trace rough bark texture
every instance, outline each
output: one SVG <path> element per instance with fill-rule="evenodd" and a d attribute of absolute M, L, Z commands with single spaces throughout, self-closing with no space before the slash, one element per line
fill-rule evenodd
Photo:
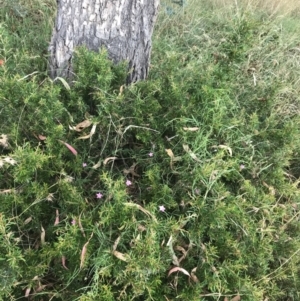
<path fill-rule="evenodd" d="M 75 46 L 86 45 L 90 50 L 98 51 L 103 45 L 107 48 L 109 56 L 115 63 L 125 60 L 128 60 L 130 73 L 128 83 L 147 78 L 151 48 L 151 39 L 159 5 L 159 0 L 58 0 L 57 17 L 50 46 L 50 70 L 52 78 L 59 76 L 66 78 L 70 78 L 72 74 L 72 57 Z"/>

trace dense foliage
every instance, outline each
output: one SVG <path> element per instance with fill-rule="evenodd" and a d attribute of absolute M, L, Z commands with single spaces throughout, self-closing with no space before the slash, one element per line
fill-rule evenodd
<path fill-rule="evenodd" d="M 100 300 L 258 300 L 281 301 L 300 300 L 300 249 L 299 140 L 300 136 L 299 97 L 299 21 L 288 15 L 282 19 L 269 17 L 266 12 L 230 10 L 221 13 L 206 3 L 184 1 L 184 6 L 171 3 L 168 10 L 162 9 L 155 36 L 149 80 L 125 87 L 126 65 L 114 66 L 107 58 L 105 50 L 94 53 L 79 47 L 74 60 L 76 76 L 71 84 L 59 77 L 53 81 L 47 76 L 47 42 L 50 36 L 55 1 L 7 1 L 0 17 L 0 230 L 0 276 L 0 297 L 4 300 L 79 300 L 83 301 Z"/>

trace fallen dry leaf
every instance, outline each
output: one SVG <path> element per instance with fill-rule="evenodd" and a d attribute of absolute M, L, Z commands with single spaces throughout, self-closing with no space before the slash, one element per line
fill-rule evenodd
<path fill-rule="evenodd" d="M 59 211 L 60 210 L 56 209 L 56 220 L 55 218 L 54 226 L 58 225 L 59 223 Z"/>
<path fill-rule="evenodd" d="M 124 89 L 124 85 L 121 85 L 119 91 L 119 95 L 120 97 L 123 93 Z"/>
<path fill-rule="evenodd" d="M 9 147 L 8 146 L 8 136 L 4 134 L 1 134 L 0 139 L 0 145 L 4 147 L 5 148 Z"/>
<path fill-rule="evenodd" d="M 177 246 L 176 245 L 175 250 L 177 250 L 181 252 L 185 255 L 187 254 L 187 252 L 184 248 L 180 246 Z"/>
<path fill-rule="evenodd" d="M 196 283 L 200 282 L 199 281 L 196 275 L 195 275 L 197 268 L 198 267 L 196 267 L 192 269 L 191 274 L 191 279 Z"/>
<path fill-rule="evenodd" d="M 116 251 L 116 249 L 118 245 L 121 238 L 119 235 L 118 237 L 115 241 L 112 249 L 112 254 L 115 256 L 119 259 L 126 262 L 127 260 L 128 262 L 128 257 L 127 255 L 122 253 L 118 251 Z"/>
<path fill-rule="evenodd" d="M 111 161 L 113 161 L 117 159 L 117 157 L 109 157 L 107 158 L 103 161 L 104 166 L 105 165 L 107 164 Z"/>
<path fill-rule="evenodd" d="M 226 149 L 230 156 L 232 156 L 232 150 L 229 146 L 225 145 L 218 145 L 217 147 L 222 149 Z"/>
<path fill-rule="evenodd" d="M 94 135 L 96 128 L 96 126 L 98 125 L 94 124 L 90 132 L 90 134 L 83 136 L 82 136 L 76 139 L 80 140 L 78 139 L 84 140 L 90 138 Z"/>
<path fill-rule="evenodd" d="M 25 297 L 29 297 L 31 289 L 32 288 L 28 287 L 25 292 L 25 296 L 24 294 Z"/>
<path fill-rule="evenodd" d="M 14 165 L 18 162 L 13 159 L 14 158 L 8 157 L 6 157 L 2 160 L 5 162 L 11 165 Z"/>
<path fill-rule="evenodd" d="M 98 163 L 91 167 L 94 169 L 96 169 L 100 167 L 102 163 L 101 164 L 101 160 L 99 161 L 98 162 Z"/>
<path fill-rule="evenodd" d="M 43 246 L 45 243 L 45 228 L 44 230 L 43 226 L 41 226 L 41 245 Z"/>
<path fill-rule="evenodd" d="M 187 252 L 184 248 L 180 246 L 176 246 L 175 249 L 176 250 L 180 251 L 180 253 L 181 251 L 183 255 L 179 258 L 178 262 L 180 263 L 184 258 L 185 260 L 186 255 L 187 257 Z"/>
<path fill-rule="evenodd" d="M 141 205 L 134 203 L 126 202 L 128 203 L 124 203 L 125 206 L 134 207 L 138 209 L 144 213 L 148 216 L 152 218 L 153 220 L 157 222 L 157 220 L 154 215 L 151 214 L 148 210 L 144 209 Z"/>
<path fill-rule="evenodd" d="M 125 175 L 131 174 L 133 176 L 139 177 L 139 175 L 135 172 L 135 168 L 137 164 L 138 163 L 134 163 L 129 169 L 124 169 L 123 172 Z"/>
<path fill-rule="evenodd" d="M 2 59 L 0 59 L 0 67 L 4 65 L 4 60 Z"/>
<path fill-rule="evenodd" d="M 119 235 L 118 237 L 115 241 L 113 247 L 113 251 L 115 251 L 119 243 L 121 237 Z"/>
<path fill-rule="evenodd" d="M 171 158 L 172 160 L 174 157 L 174 155 L 172 150 L 170 149 L 165 149 L 165 150 L 167 153 Z"/>
<path fill-rule="evenodd" d="M 80 261 L 80 268 L 81 270 L 84 264 L 86 254 L 87 250 L 87 247 L 90 241 L 93 236 L 93 232 L 88 240 L 84 245 L 81 252 Z"/>
<path fill-rule="evenodd" d="M 64 256 L 62 256 L 62 265 L 67 271 L 68 269 L 66 266 L 66 257 Z"/>
<path fill-rule="evenodd" d="M 241 300 L 240 295 L 238 295 L 236 296 L 229 301 L 237 301 Z"/>
<path fill-rule="evenodd" d="M 273 186 L 269 185 L 265 182 L 263 181 L 262 183 L 265 187 L 269 189 L 270 194 L 273 196 L 276 194 L 275 188 Z"/>
<path fill-rule="evenodd" d="M 79 132 L 80 132 L 91 125 L 93 123 L 89 120 L 84 120 L 84 121 L 76 125 L 74 129 Z"/>
<path fill-rule="evenodd" d="M 125 262 L 129 261 L 128 260 L 127 256 L 124 254 L 120 252 L 115 250 L 114 252 L 113 250 L 113 255 L 117 257 L 119 259 Z"/>
<path fill-rule="evenodd" d="M 199 127 L 183 127 L 183 130 L 188 131 L 198 131 L 199 129 Z"/>
<path fill-rule="evenodd" d="M 3 190 L 0 190 L 0 194 L 13 193 L 15 192 L 15 189 L 7 189 Z M 1 163 L 1 160 L 0 162 Z M 1 165 L 0 166 L 1 168 Z"/>
<path fill-rule="evenodd" d="M 49 193 L 47 197 L 46 198 L 47 201 L 52 202 L 54 197 L 53 193 Z"/>
<path fill-rule="evenodd" d="M 44 284 L 46 285 L 39 285 L 39 287 L 35 290 L 36 294 L 38 292 L 40 292 L 45 289 L 48 285 Z"/>
<path fill-rule="evenodd" d="M 71 90 L 70 86 L 69 85 L 65 79 L 61 77 L 56 77 L 53 81 L 53 82 L 57 80 L 60 80 L 61 82 L 67 90 Z"/>
<path fill-rule="evenodd" d="M 32 221 L 32 217 L 28 217 L 24 222 L 24 226 L 25 225 L 31 222 Z"/>
<path fill-rule="evenodd" d="M 170 158 L 171 158 L 170 165 L 171 169 L 173 169 L 173 162 L 178 161 L 182 160 L 181 159 L 181 157 L 175 157 L 173 151 L 170 149 L 165 149 L 165 150 Z"/>
<path fill-rule="evenodd" d="M 192 158 L 193 159 L 198 162 L 202 162 L 197 158 L 196 154 L 195 154 L 190 150 L 189 146 L 184 144 L 183 147 L 183 148 Z"/>
<path fill-rule="evenodd" d="M 81 252 L 80 263 L 80 270 L 83 266 L 87 250 L 87 247 L 89 243 L 89 241 L 85 243 L 83 247 Z"/>
<path fill-rule="evenodd" d="M 75 156 L 77 155 L 77 151 L 69 144 L 61 140 L 57 140 L 66 146 Z"/>
<path fill-rule="evenodd" d="M 189 272 L 184 269 L 180 267 L 176 267 L 172 268 L 169 272 L 168 275 L 169 276 L 173 273 L 179 271 L 183 273 L 188 276 L 190 276 Z"/>
<path fill-rule="evenodd" d="M 172 258 L 172 263 L 177 266 L 181 265 L 180 264 L 178 258 L 175 253 L 173 247 L 173 239 L 172 235 L 171 235 L 167 243 L 168 248 L 169 246 L 169 251 Z"/>
<path fill-rule="evenodd" d="M 172 256 L 172 262 L 175 266 L 179 266 L 180 264 L 179 260 L 178 259 L 178 258 L 174 252 L 171 256 Z"/>
<path fill-rule="evenodd" d="M 42 141 L 46 140 L 47 137 L 42 135 L 38 135 L 38 139 Z"/>
<path fill-rule="evenodd" d="M 138 227 L 138 231 L 142 232 L 145 231 L 146 231 L 146 227 L 142 226 L 144 225 L 139 224 Z"/>

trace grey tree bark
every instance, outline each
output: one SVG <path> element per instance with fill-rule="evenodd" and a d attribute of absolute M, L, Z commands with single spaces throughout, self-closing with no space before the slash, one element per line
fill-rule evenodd
<path fill-rule="evenodd" d="M 129 65 L 129 72 L 128 83 L 133 82 L 147 78 L 150 60 L 151 44 L 151 39 L 158 10 L 159 0 L 57 0 L 57 16 L 49 49 L 50 51 L 50 69 L 51 77 L 54 78 L 58 76 L 70 79 L 72 75 L 72 60 L 73 52 L 76 46 L 85 45 L 91 50 L 98 51 L 103 45 L 107 48 L 109 57 L 115 63 L 126 60 Z"/>

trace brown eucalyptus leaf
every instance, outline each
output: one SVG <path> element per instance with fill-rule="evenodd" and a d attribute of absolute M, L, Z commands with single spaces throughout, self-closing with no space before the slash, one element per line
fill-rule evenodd
<path fill-rule="evenodd" d="M 119 259 L 125 262 L 129 261 L 128 260 L 128 259 L 125 254 L 124 254 L 120 252 L 115 250 L 114 252 L 113 250 L 113 255 L 117 257 Z"/>
<path fill-rule="evenodd" d="M 265 182 L 263 181 L 262 183 L 265 187 L 269 189 L 270 194 L 273 196 L 276 194 L 276 191 L 274 187 L 270 185 L 269 185 Z"/>
<path fill-rule="evenodd" d="M 170 165 L 171 169 L 173 169 L 173 163 L 177 161 L 180 161 L 181 159 L 181 157 L 180 156 L 176 157 L 174 155 L 173 151 L 170 149 L 165 149 L 165 150 L 170 158 L 171 158 Z"/>
<path fill-rule="evenodd" d="M 59 223 L 59 211 L 60 210 L 56 209 L 56 220 L 55 218 L 54 226 L 58 225 Z"/>
<path fill-rule="evenodd" d="M 42 135 L 38 135 L 38 139 L 42 141 L 43 141 L 47 139 L 47 137 Z"/>
<path fill-rule="evenodd" d="M 145 231 L 146 231 L 146 227 L 142 226 L 144 225 L 139 224 L 138 227 L 138 231 L 142 232 Z"/>
<path fill-rule="evenodd" d="M 56 77 L 53 81 L 59 80 L 64 86 L 66 89 L 70 91 L 71 90 L 70 86 L 66 80 L 64 78 L 60 77 Z"/>
<path fill-rule="evenodd" d="M 173 268 L 169 271 L 168 276 L 169 276 L 173 273 L 179 271 L 190 277 L 190 276 L 189 272 L 184 269 L 180 267 L 175 267 Z"/>
<path fill-rule="evenodd" d="M 31 216 L 29 217 L 24 221 L 24 225 L 25 225 L 31 222 L 32 221 L 32 217 Z"/>
<path fill-rule="evenodd" d="M 12 158 L 8 156 L 4 158 L 3 161 L 9 164 L 14 166 L 17 162 L 17 161 Z"/>
<path fill-rule="evenodd" d="M 238 295 L 236 296 L 229 301 L 240 301 L 241 299 L 240 295 Z"/>
<path fill-rule="evenodd" d="M 0 139 L 0 145 L 4 147 L 5 148 L 9 147 L 8 146 L 8 136 L 4 134 L 1 134 Z"/>
<path fill-rule="evenodd" d="M 185 255 L 187 254 L 187 252 L 184 248 L 180 246 L 177 246 L 176 245 L 175 250 L 177 250 L 181 252 Z"/>
<path fill-rule="evenodd" d="M 211 268 L 214 273 L 218 274 L 218 271 L 215 266 L 211 266 L 213 267 Z"/>
<path fill-rule="evenodd" d="M 170 149 L 165 149 L 165 150 L 170 158 L 173 159 L 174 157 L 173 151 Z"/>
<path fill-rule="evenodd" d="M 200 130 L 199 129 L 199 127 L 183 127 L 183 130 L 188 131 L 192 131 L 192 132 Z"/>
<path fill-rule="evenodd" d="M 31 289 L 32 288 L 28 287 L 25 292 L 25 296 L 24 294 L 25 297 L 29 297 Z"/>
<path fill-rule="evenodd" d="M 187 257 L 187 252 L 184 248 L 180 246 L 176 246 L 175 249 L 176 250 L 180 251 L 180 253 L 181 251 L 183 255 L 180 257 L 178 261 L 179 262 L 178 266 L 182 260 L 185 259 L 186 255 Z"/>
<path fill-rule="evenodd" d="M 196 154 L 193 153 L 190 149 L 188 145 L 183 144 L 183 148 L 192 158 L 193 159 L 198 162 L 201 162 L 201 160 L 197 158 Z"/>
<path fill-rule="evenodd" d="M 15 191 L 15 189 L 3 189 L 5 190 L 0 190 L 0 194 L 14 193 Z"/>
<path fill-rule="evenodd" d="M 77 151 L 69 144 L 61 140 L 57 140 L 66 146 L 75 156 L 77 155 Z"/>
<path fill-rule="evenodd" d="M 154 215 L 151 214 L 148 210 L 144 209 L 141 205 L 133 203 L 127 202 L 123 204 L 126 206 L 133 207 L 134 207 L 138 209 L 144 213 L 148 216 L 152 218 L 153 220 L 157 222 L 157 220 Z"/>
<path fill-rule="evenodd" d="M 41 226 L 41 245 L 43 246 L 45 243 L 45 228 L 44 230 L 43 226 Z"/>
<path fill-rule="evenodd" d="M 103 162 L 104 165 L 108 164 L 110 161 L 113 161 L 117 159 L 117 157 L 107 157 Z"/>
<path fill-rule="evenodd" d="M 87 135 L 78 137 L 77 139 L 80 140 L 85 140 L 91 137 L 91 135 L 89 134 Z"/>
<path fill-rule="evenodd" d="M 49 193 L 47 197 L 46 198 L 47 201 L 52 202 L 53 202 L 54 194 L 53 193 Z"/>
<path fill-rule="evenodd" d="M 62 259 L 62 265 L 67 271 L 68 269 L 66 265 L 66 257 L 64 256 L 63 255 L 61 261 Z"/>
<path fill-rule="evenodd" d="M 169 248 L 170 255 L 172 256 L 172 263 L 177 266 L 181 265 L 180 264 L 180 263 L 177 256 L 176 255 L 173 248 L 173 239 L 172 235 L 171 235 L 167 243 L 167 245 Z"/>
<path fill-rule="evenodd" d="M 91 167 L 94 169 L 96 169 L 100 167 L 102 163 L 101 164 L 101 160 L 99 162 L 98 160 L 98 164 L 97 162 L 94 166 Z"/>
<path fill-rule="evenodd" d="M 225 145 L 218 145 L 218 148 L 225 149 L 227 150 L 230 156 L 232 156 L 232 150 L 229 146 Z"/>
<path fill-rule="evenodd" d="M 46 285 L 41 285 L 41 283 L 35 291 L 36 293 L 39 292 L 40 292 L 45 289 L 48 285 L 44 284 Z"/>
<path fill-rule="evenodd" d="M 197 267 L 196 267 L 192 269 L 191 274 L 191 279 L 196 283 L 200 282 L 199 281 L 199 280 L 196 275 L 195 272 L 196 274 Z"/>
<path fill-rule="evenodd" d="M 85 243 L 82 249 L 80 259 L 80 269 L 83 267 L 86 254 L 87 250 L 87 247 L 89 243 L 89 241 Z"/>
<path fill-rule="evenodd" d="M 81 270 L 84 264 L 85 259 L 87 250 L 87 247 L 90 241 L 93 236 L 93 232 L 88 240 L 84 245 L 81 252 L 80 261 L 80 268 Z"/>
<path fill-rule="evenodd" d="M 115 241 L 113 247 L 113 251 L 115 251 L 119 243 L 121 237 L 119 235 L 118 237 Z"/>
<path fill-rule="evenodd" d="M 134 163 L 129 169 L 124 169 L 123 172 L 125 175 L 131 174 L 133 176 L 139 177 L 139 175 L 135 172 L 135 168 L 137 164 L 138 163 Z"/>
<path fill-rule="evenodd" d="M 96 128 L 96 126 L 98 125 L 94 124 L 90 132 L 90 134 L 83 136 L 82 136 L 76 139 L 80 140 L 78 139 L 84 140 L 89 138 L 93 136 L 95 132 Z"/>
<path fill-rule="evenodd" d="M 83 120 L 85 121 L 81 122 L 75 126 L 75 130 L 78 132 L 80 132 L 91 125 L 93 123 L 89 120 Z"/>
<path fill-rule="evenodd" d="M 124 89 L 124 85 L 121 85 L 119 91 L 119 95 L 120 97 L 123 93 Z"/>
<path fill-rule="evenodd" d="M 69 124 L 69 129 L 73 131 L 75 131 L 75 127 L 74 126 L 70 126 Z"/>

